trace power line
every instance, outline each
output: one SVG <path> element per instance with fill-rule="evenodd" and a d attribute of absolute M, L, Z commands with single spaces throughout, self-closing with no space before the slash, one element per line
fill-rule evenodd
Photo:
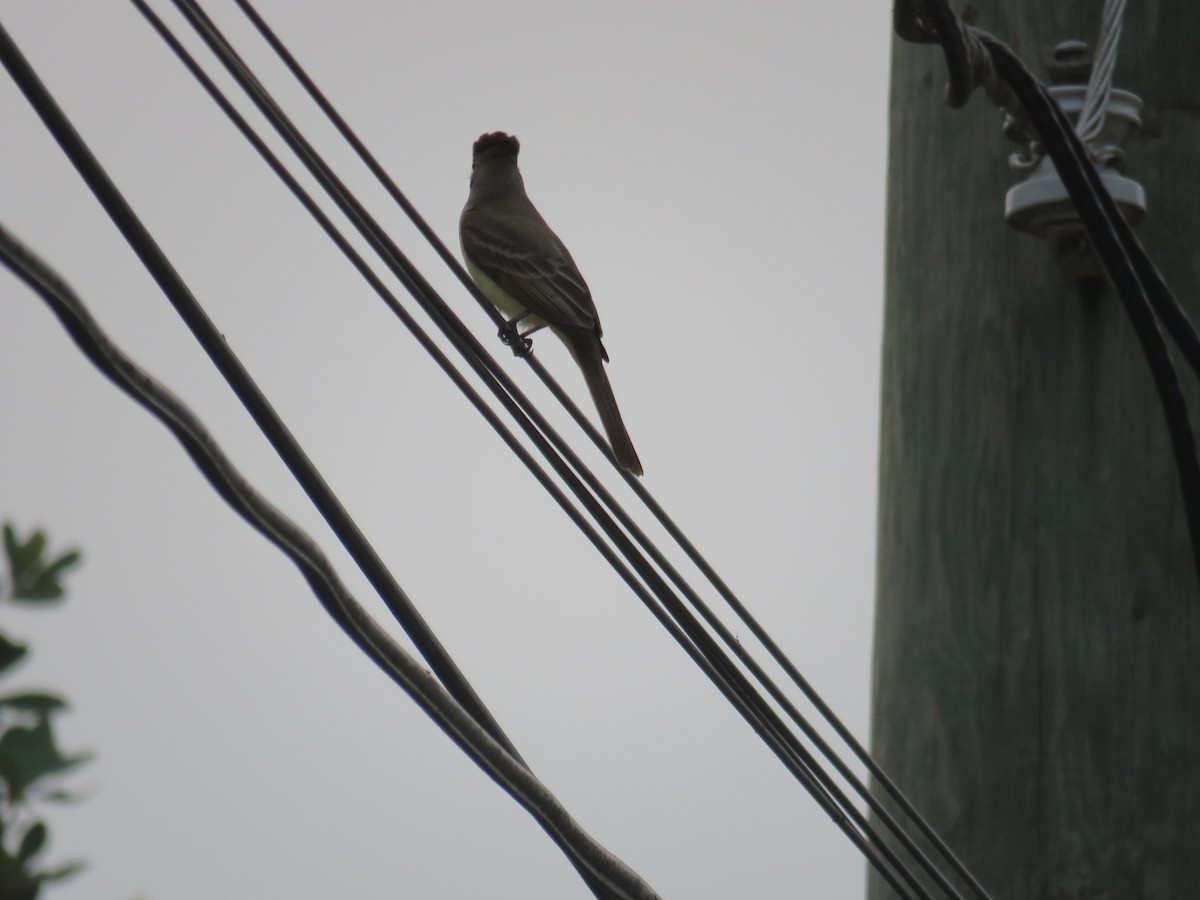
<path fill-rule="evenodd" d="M 1194 493 L 1190 485 L 1195 483 L 1195 478 L 1188 473 L 1189 466 L 1194 465 L 1194 447 L 1189 447 L 1192 443 L 1186 413 L 1169 358 L 1165 356 L 1165 344 L 1161 358 L 1167 360 L 1165 369 L 1156 360 L 1153 335 L 1146 334 L 1144 327 L 1137 324 L 1135 311 L 1130 311 L 1131 318 L 1135 318 L 1135 325 L 1141 337 L 1165 406 L 1167 407 L 1168 423 L 1172 430 L 1173 443 L 1176 449 L 1177 461 L 1185 488 L 1185 503 L 1189 503 L 1189 499 Z M 1147 302 L 1167 310 L 1161 314 L 1195 367 L 1196 333 L 1177 302 L 1166 288 L 1157 272 L 1144 253 L 1140 252 L 1134 256 L 1133 269 L 1137 277 L 1147 283 L 1138 287 Z M 958 44 L 948 39 L 943 42 L 954 73 L 961 74 L 961 67 L 971 65 L 968 53 L 960 52 Z M 968 86 L 964 94 L 962 86 L 970 83 L 959 78 L 955 80 L 949 94 L 952 105 L 962 105 L 970 91 Z M 997 63 L 998 70 L 1006 76 L 1006 80 L 1021 93 L 1019 72 L 1007 67 L 1011 61 L 1001 59 Z M 1128 229 L 1117 215 L 1115 223 L 1107 226 L 1119 235 L 1119 239 L 1133 239 L 1131 234 L 1121 235 L 1122 226 Z M 948 20 L 944 14 L 949 8 L 937 3 L 932 18 L 940 24 Z M 944 31 L 948 34 L 952 32 L 961 35 L 967 33 L 956 16 L 949 21 L 953 27 Z M 1108 199 L 1102 189 L 1096 191 L 1096 185 L 1090 186 L 1096 195 L 1095 202 L 1102 206 Z M 1038 124 L 1053 131 L 1055 122 L 1040 118 Z M 1087 165 L 1079 165 L 1085 179 L 1094 178 L 1094 173 L 1089 173 Z M 1189 520 L 1192 525 L 1193 541 L 1196 535 L 1195 518 L 1189 507 Z M 685 593 L 689 593 L 670 570 L 668 575 Z M 444 251 L 444 246 L 435 237 L 431 239 L 440 252 Z M 1029 94 L 1022 94 L 1025 107 L 1029 107 Z M 461 272 L 451 257 L 449 261 L 456 272 Z M 242 0 L 236 0 L 246 10 L 250 5 Z M 993 54 L 997 52 L 994 45 L 988 44 Z M 794 680 L 800 678 L 797 671 L 793 676 Z M 484 308 L 492 312 L 489 305 L 485 304 Z M 1083 189 L 1088 189 L 1085 180 Z M 771 640 L 766 635 L 764 642 Z M 647 548 L 653 557 L 653 551 Z M 756 635 L 763 639 L 764 635 Z M 939 11 L 943 13 L 939 18 Z"/>
<path fill-rule="evenodd" d="M 797 686 L 892 799 L 958 875 L 964 879 L 978 896 L 985 897 L 987 893 L 893 782 L 876 763 L 776 643 L 650 493 L 641 480 L 624 475 L 633 490 Z M 279 37 L 248 0 L 234 0 L 367 167 L 483 309 L 503 330 L 504 320 L 478 288 L 453 255 Z M 585 480 L 636 540 L 745 664 L 751 667 L 759 679 L 862 797 L 887 821 L 889 817 L 862 784 L 762 672 L 743 647 L 722 625 L 652 542 L 590 472 L 584 471 Z M 596 444 L 607 452 L 607 444 L 558 383 L 533 355 L 524 355 L 525 360 Z M 911 849 L 906 836 L 889 822 L 894 833 Z"/>
<path fill-rule="evenodd" d="M 806 785 L 813 784 L 811 770 L 804 754 L 800 752 L 800 747 L 799 743 L 793 740 L 788 732 L 783 728 L 782 723 L 778 723 L 778 725 L 771 721 L 769 716 L 765 719 L 760 718 L 764 715 L 764 710 L 769 710 L 769 708 L 764 706 L 759 707 L 762 703 L 761 698 L 758 698 L 756 694 L 751 693 L 745 696 L 739 709 L 741 711 L 750 718 L 752 716 L 757 717 L 762 721 L 766 721 L 774 731 L 777 728 L 781 730 L 774 736 L 773 740 L 779 744 L 780 748 L 791 748 L 784 751 L 791 755 L 792 762 L 788 767 L 793 769 L 795 774 L 797 774 Z M 710 649 L 706 646 L 702 654 L 699 647 L 695 647 L 696 651 L 699 656 L 694 656 L 699 663 L 702 659 L 708 664 L 708 668 L 706 671 L 710 670 L 715 673 L 719 677 L 726 679 L 732 677 L 729 672 L 737 673 L 740 676 L 735 667 L 727 671 L 723 671 L 726 665 L 732 666 L 727 659 L 722 656 L 716 663 L 709 661 L 707 655 Z M 666 588 L 657 577 L 652 568 L 646 568 L 651 574 L 650 581 L 653 582 L 657 581 L 659 583 L 653 585 L 655 589 L 655 593 L 659 593 L 661 588 Z M 844 809 L 850 810 L 851 814 L 851 819 L 855 817 L 856 812 L 844 797 L 839 797 L 838 802 Z M 689 648 L 686 642 L 690 642 L 693 638 L 684 637 L 680 642 L 685 644 L 685 649 Z M 410 291 L 413 291 L 415 296 L 417 296 L 420 301 L 420 297 L 410 284 L 406 282 L 406 287 L 408 287 Z M 855 822 L 861 822 L 861 824 L 865 829 L 866 825 L 865 820 L 861 820 L 861 815 Z M 821 802 L 823 798 L 819 793 L 819 787 L 818 792 L 813 795 L 818 797 L 818 802 Z M 609 532 L 612 539 L 620 545 L 621 541 L 615 537 Z M 824 780 L 828 778 L 822 771 L 819 777 Z M 414 282 L 420 289 L 420 280 L 414 278 Z M 701 630 L 698 633 L 707 639 L 707 634 Z M 868 834 L 871 835 L 871 839 L 873 842 L 877 840 L 868 830 Z M 928 896 L 922 891 L 918 890 L 918 893 L 922 896 Z M 738 684 L 737 679 L 735 677 L 733 683 L 736 687 Z M 702 645 L 706 642 L 702 639 L 697 639 Z M 635 568 L 639 568 L 639 572 L 643 570 L 635 563 Z M 626 548 L 623 545 L 622 549 L 624 553 Z M 670 620 L 664 620 L 665 625 Z M 693 621 L 693 623 L 698 628 L 698 624 Z M 779 754 L 780 750 L 776 749 L 777 754 Z M 535 442 L 537 441 L 537 437 L 541 437 L 539 436 L 535 437 Z M 785 765 L 789 764 L 785 759 Z M 509 446 L 514 446 L 511 442 Z M 711 673 L 709 677 L 714 677 Z M 643 572 L 643 577 L 647 577 L 646 576 Z M 687 627 L 685 626 L 684 630 L 686 631 Z M 806 776 L 808 780 L 804 781 Z M 139 8 L 141 8 L 141 4 L 139 4 Z M 745 711 L 742 710 L 744 706 Z M 670 576 L 674 579 L 674 576 Z M 739 692 L 741 689 L 739 686 Z M 801 777 L 803 774 L 805 777 Z"/>
<path fill-rule="evenodd" d="M 448 691 L 464 707 L 469 715 L 504 748 L 517 764 L 524 766 L 524 762 L 383 564 L 231 350 L 184 283 L 8 35 L 0 25 L 0 56 L 13 78 L 131 246 L 217 366 L 263 432 L 326 519 L 396 619 L 400 622 Z M 599 898 L 617 896 L 571 851 L 572 861 Z"/>
<path fill-rule="evenodd" d="M 513 747 L 444 648 L 379 557 L 187 287 L 159 247 L 10 39 L 4 32 L 3 53 L 6 67 L 39 116 L 221 373 L 368 579 L 450 692 L 500 742 L 516 755 Z"/>
<path fill-rule="evenodd" d="M 1162 404 L 1176 462 L 1196 572 L 1200 578 L 1200 463 L 1185 398 L 1162 332 L 1145 279 L 1153 278 L 1160 303 L 1172 311 L 1183 313 L 1101 181 L 1087 151 L 1061 109 L 1046 90 L 1008 47 L 989 33 L 971 29 L 992 58 L 997 71 L 1017 93 L 1030 118 L 1042 136 L 1057 169 L 1122 300 L 1146 358 Z M 1189 333 L 1194 337 L 1194 330 L 1188 321 Z"/>
<path fill-rule="evenodd" d="M 324 169 L 324 164 L 304 140 L 292 132 L 292 126 L 268 98 L 264 96 L 254 96 L 261 88 L 246 69 L 244 62 L 234 56 L 223 56 L 220 50 L 225 49 L 232 53 L 232 48 L 223 48 L 222 39 L 201 12 L 197 13 L 192 4 L 180 4 L 181 10 L 192 13 L 188 18 L 195 25 L 218 55 L 222 55 L 228 69 L 251 94 L 258 105 L 268 117 L 318 179 L 323 180 L 325 187 L 378 251 L 381 244 L 386 252 L 384 258 L 394 270 L 408 263 L 385 236 L 379 233 L 372 233 L 363 226 L 373 227 L 373 222 L 348 194 L 338 180 Z M 710 679 L 717 675 L 723 680 L 733 677 L 733 682 L 722 688 L 743 714 L 751 716 L 751 722 L 757 721 L 756 729 L 798 778 L 812 790 L 821 790 L 813 783 L 809 768 L 808 755 L 786 730 L 744 680 L 738 671 L 716 650 L 707 634 L 683 613 L 681 617 L 678 608 L 672 608 L 671 613 L 677 618 L 690 639 L 701 644 L 704 655 L 713 660 L 709 665 L 714 670 L 708 671 Z M 636 553 L 631 559 L 639 573 L 651 583 L 655 593 L 667 606 L 678 606 L 678 600 L 665 591 L 665 585 Z M 840 797 L 839 802 L 847 815 L 854 819 L 885 857 L 893 856 L 862 817 L 844 797 Z M 600 518 L 600 523 L 612 540 L 620 546 L 627 559 L 631 557 L 628 538 L 613 529 L 612 523 Z M 417 273 L 405 271 L 403 281 L 409 289 L 413 291 L 413 284 L 423 282 Z M 595 517 L 603 513 L 586 497 L 580 497 Z M 423 297 L 413 292 L 422 305 L 431 300 L 430 296 Z M 728 691 L 732 688 L 743 697 L 732 697 Z M 828 776 L 822 772 L 817 776 L 824 782 L 828 782 Z M 550 457 L 552 464 L 562 472 L 559 462 Z M 848 831 L 846 821 L 839 821 L 839 826 Z M 452 317 L 452 313 L 438 310 L 443 316 Z M 684 644 L 689 653 L 694 653 L 694 649 Z M 572 488 L 578 495 L 578 488 L 572 483 Z M 829 809 L 829 803 L 825 801 L 822 805 Z M 818 796 L 818 803 L 827 799 Z M 438 323 L 445 330 L 444 321 Z M 494 391 L 496 386 L 489 384 Z M 541 437 L 534 433 L 535 439 Z M 433 299 L 440 301 L 434 294 Z M 828 783 L 832 791 L 832 782 Z"/>
<path fill-rule="evenodd" d="M 234 64 L 230 65 L 230 59 L 224 59 L 229 70 L 235 74 L 235 77 L 238 76 L 238 70 L 244 70 L 245 66 L 243 62 L 239 59 L 235 59 Z M 305 158 L 306 163 L 312 169 L 310 158 L 310 154 L 311 148 L 304 148 L 304 151 L 298 151 L 302 158 Z M 193 18 L 193 24 L 196 24 L 198 18 L 202 24 L 205 20 L 202 13 L 199 13 L 195 20 Z M 280 129 L 280 122 L 275 121 L 276 127 Z M 185 6 L 196 8 L 193 4 L 188 4 Z M 219 56 L 221 51 L 216 49 L 218 48 L 214 48 L 216 53 L 217 52 Z M 175 4 L 184 9 L 185 5 L 180 4 Z M 209 40 L 209 36 L 205 36 L 205 40 Z M 259 103 L 260 108 L 263 108 L 263 104 Z M 206 25 L 211 26 L 211 23 L 206 23 Z M 339 184 L 338 187 L 341 191 L 341 187 Z M 287 134 L 284 134 L 284 137 L 287 137 Z M 421 299 L 419 295 L 418 297 L 419 301 Z M 210 47 L 212 43 L 210 39 Z M 368 239 L 370 239 L 370 235 L 368 235 Z M 250 77 L 252 83 L 252 77 Z M 245 82 L 243 86 L 246 86 Z M 256 102 L 260 102 L 257 99 Z M 281 133 L 285 133 L 282 130 Z M 334 199 L 337 199 L 336 195 Z M 328 190 L 328 187 L 325 189 Z M 247 73 L 248 77 L 248 71 Z M 257 90 L 257 84 L 256 87 Z M 263 111 L 266 112 L 266 110 Z M 358 224 L 358 222 L 355 223 Z"/>
<path fill-rule="evenodd" d="M 381 669 L 410 696 L 468 756 L 521 805 L 526 808 L 587 879 L 599 897 L 653 900 L 659 896 L 630 868 L 590 837 L 516 755 L 494 739 L 460 703 L 387 635 L 352 596 L 312 538 L 268 502 L 234 466 L 192 411 L 154 378 L 135 364 L 102 330 L 70 287 L 0 224 L 0 260 L 45 300 L 79 347 L 103 373 L 169 429 L 220 496 L 296 565 L 327 612 L 351 639 Z M 8 66 L 13 46 L 0 26 L 0 52 Z"/>

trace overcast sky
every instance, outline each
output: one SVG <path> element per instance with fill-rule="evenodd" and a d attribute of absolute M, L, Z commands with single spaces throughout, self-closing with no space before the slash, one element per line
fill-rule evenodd
<path fill-rule="evenodd" d="M 875 3 L 307 3 L 262 0 L 259 7 L 446 242 L 455 248 L 475 137 L 499 128 L 519 135 L 526 188 L 587 277 L 603 321 L 612 383 L 652 491 L 864 742 L 871 647 L 889 11 Z M 129 4 L 0 0 L 3 23 L 528 761 L 584 827 L 668 898 L 860 897 L 865 865 L 846 840 L 666 634 L 328 242 Z M 85 856 L 92 866 L 53 898 L 561 898 L 590 896 L 571 867 L 526 813 L 484 775 L 329 621 L 294 568 L 218 498 L 170 435 L 87 363 L 38 297 L 0 270 L 0 418 L 4 422 L 0 514 L 87 554 L 59 611 L 4 610 L 0 629 L 34 644 L 34 659 L 0 687 L 57 689 L 73 702 L 60 727 L 66 746 L 99 754 L 72 782 L 92 793 L 79 807 L 52 810 L 50 862 Z M 387 615 L 5 73 L 0 79 L 0 219 L 63 273 L 122 347 L 190 404 L 252 481 L 319 540 L 364 604 Z M 335 140 L 228 1 L 206 7 L 446 298 L 579 448 L 586 442 L 523 365 L 499 348 L 489 321 Z M 592 414 L 585 388 L 562 346 L 539 334 L 535 352 Z M 634 498 L 591 447 L 584 456 L 635 509 Z M 153 4 L 198 47 L 167 2 Z"/>

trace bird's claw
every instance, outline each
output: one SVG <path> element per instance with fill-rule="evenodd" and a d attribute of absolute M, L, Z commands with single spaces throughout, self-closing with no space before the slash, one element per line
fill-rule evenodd
<path fill-rule="evenodd" d="M 498 334 L 502 342 L 512 350 L 515 357 L 522 358 L 529 356 L 532 351 L 532 340 L 520 334 L 517 328 L 518 318 L 505 323 L 499 330 Z"/>

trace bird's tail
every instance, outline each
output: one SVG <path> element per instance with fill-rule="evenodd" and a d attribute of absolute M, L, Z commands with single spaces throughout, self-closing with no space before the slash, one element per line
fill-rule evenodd
<path fill-rule="evenodd" d="M 643 473 L 642 466 L 621 417 L 616 400 L 604 367 L 603 351 L 599 340 L 590 334 L 568 341 L 568 345 L 583 374 L 618 464 L 627 471 L 640 477 Z"/>

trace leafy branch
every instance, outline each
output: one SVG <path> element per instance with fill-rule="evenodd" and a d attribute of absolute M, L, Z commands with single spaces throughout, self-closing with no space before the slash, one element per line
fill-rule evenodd
<path fill-rule="evenodd" d="M 28 692 L 0 696 L 0 900 L 35 900 L 44 884 L 69 877 L 85 866 L 77 860 L 49 869 L 40 867 L 39 859 L 48 842 L 49 829 L 34 807 L 46 802 L 69 802 L 78 798 L 61 786 L 60 776 L 92 758 L 90 753 L 65 755 L 58 747 L 53 728 L 53 717 L 67 708 L 65 699 L 46 692 Z M 60 578 L 82 558 L 78 550 L 70 550 L 52 558 L 47 553 L 48 538 L 38 529 L 23 541 L 9 522 L 3 525 L 4 554 L 7 562 L 7 579 L 0 578 L 0 603 L 39 606 L 54 604 L 66 596 Z M 7 677 L 29 653 L 28 645 L 17 643 L 0 631 L 0 678 Z"/>

